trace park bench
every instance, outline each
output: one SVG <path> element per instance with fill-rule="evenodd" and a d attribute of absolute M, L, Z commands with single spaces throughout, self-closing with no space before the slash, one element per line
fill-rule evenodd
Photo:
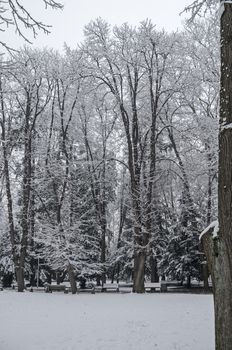
<path fill-rule="evenodd" d="M 88 286 L 84 288 L 77 288 L 77 293 L 88 293 L 95 294 L 95 286 L 88 287 Z"/>
<path fill-rule="evenodd" d="M 58 285 L 46 284 L 44 288 L 45 292 L 48 293 L 52 293 L 54 291 L 63 291 L 64 293 L 68 293 L 68 290 L 66 286 L 64 285 Z"/>
<path fill-rule="evenodd" d="M 119 284 L 117 283 L 104 283 L 101 288 L 102 293 L 103 292 L 112 291 L 119 292 Z"/>
<path fill-rule="evenodd" d="M 144 287 L 145 287 L 145 291 L 149 290 L 151 292 L 158 290 L 161 291 L 161 283 L 159 282 L 145 282 Z"/>
<path fill-rule="evenodd" d="M 131 293 L 133 289 L 133 283 L 131 282 L 121 282 L 120 281 L 119 286 L 120 293 Z"/>

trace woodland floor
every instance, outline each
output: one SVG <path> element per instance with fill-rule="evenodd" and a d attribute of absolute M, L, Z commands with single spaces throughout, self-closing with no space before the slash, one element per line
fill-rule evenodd
<path fill-rule="evenodd" d="M 71 295 L 66 295 L 60 292 L 49 294 L 38 292 L 31 293 L 27 292 L 21 294 L 14 291 L 2 291 L 0 295 L 0 350 L 111 350 L 212 350 L 214 346 L 213 295 L 173 294 L 162 294 L 158 293 L 141 295 L 113 293 L 107 293 Z"/>

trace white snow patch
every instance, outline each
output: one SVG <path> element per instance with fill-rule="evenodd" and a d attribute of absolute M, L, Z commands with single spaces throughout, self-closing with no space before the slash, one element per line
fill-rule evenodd
<path fill-rule="evenodd" d="M 228 123 L 230 124 L 226 124 L 222 125 L 220 129 L 222 130 L 220 131 L 227 129 L 232 129 L 232 123 Z"/>
<path fill-rule="evenodd" d="M 1 312 L 0 325 L 0 350 L 7 350 L 122 350 L 202 350 L 212 350 L 214 346 L 213 295 L 161 294 L 157 293 L 144 295 L 124 294 L 106 294 L 102 293 L 96 294 L 66 295 L 59 293 L 48 294 L 36 292 L 32 293 L 26 292 L 22 294 L 16 292 L 2 291 L 0 295 L 0 308 Z"/>
<path fill-rule="evenodd" d="M 218 235 L 219 229 L 219 225 L 218 220 L 216 220 L 209 224 L 208 227 L 200 234 L 199 238 L 200 242 L 202 238 L 204 234 L 205 234 L 211 229 L 213 229 L 213 233 L 212 234 L 213 238 L 216 238 Z"/>

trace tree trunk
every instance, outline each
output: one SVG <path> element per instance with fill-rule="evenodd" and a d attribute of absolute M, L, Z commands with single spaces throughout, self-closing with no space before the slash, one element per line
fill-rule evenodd
<path fill-rule="evenodd" d="M 0 89 L 1 109 L 1 113 L 2 117 L 0 122 L 1 128 L 1 133 L 2 145 L 3 155 L 4 169 L 5 183 L 6 191 L 7 205 L 8 221 L 10 237 L 12 255 L 15 271 L 18 265 L 18 260 L 15 237 L 16 239 L 16 237 L 14 221 L 13 208 L 13 200 L 11 190 L 11 183 L 10 178 L 9 163 L 8 159 L 9 155 L 9 150 L 7 146 L 10 142 L 7 142 L 6 131 L 6 118 L 5 111 L 4 96 L 2 86 L 2 77 L 0 77 Z"/>
<path fill-rule="evenodd" d="M 191 275 L 188 275 L 187 278 L 187 288 L 191 288 Z"/>
<path fill-rule="evenodd" d="M 203 237 L 203 244 L 212 278 L 214 297 L 215 321 L 215 332 L 216 350 L 231 350 L 232 342 L 232 334 L 231 330 L 232 320 L 232 248 L 232 211 L 231 207 L 232 199 L 232 183 L 231 179 L 232 167 L 232 75 L 232 4 L 226 3 L 220 4 L 224 10 L 221 16 L 221 71 L 220 94 L 220 121 L 219 144 L 219 175 L 218 198 L 218 211 L 219 231 L 216 235 L 212 235 L 212 227 Z"/>
<path fill-rule="evenodd" d="M 221 74 L 220 97 L 220 121 L 219 144 L 219 179 L 218 198 L 219 230 L 218 237 L 213 239 L 210 244 L 212 257 L 212 275 L 214 291 L 215 315 L 216 350 L 231 350 L 232 344 L 232 333 L 231 329 L 232 321 L 232 232 L 232 210 L 231 206 L 232 200 L 232 183 L 231 179 L 232 167 L 232 4 L 225 3 L 221 6 L 225 9 L 221 17 Z"/>
<path fill-rule="evenodd" d="M 31 184 L 32 166 L 31 162 L 32 156 L 32 133 L 30 127 L 31 103 L 31 99 L 28 94 L 25 116 L 24 135 L 24 147 L 23 170 L 23 176 L 22 199 L 22 210 L 21 225 L 22 233 L 20 249 L 19 264 L 18 272 L 19 274 L 18 290 L 21 291 L 24 289 L 24 274 L 25 260 L 27 255 L 28 247 L 29 229 L 30 217 L 29 219 L 30 211 L 30 206 Z"/>
<path fill-rule="evenodd" d="M 97 286 L 101 286 L 101 277 L 102 276 L 98 275 L 96 277 L 96 282 Z"/>
<path fill-rule="evenodd" d="M 142 232 L 141 227 L 141 219 L 140 194 L 140 190 L 138 182 L 134 180 L 133 176 L 131 176 L 131 182 L 132 202 L 134 234 L 134 263 L 133 286 L 133 292 L 138 293 L 145 293 L 144 284 L 145 268 L 146 256 L 146 252 L 144 248 L 145 238 Z"/>
<path fill-rule="evenodd" d="M 106 257 L 106 222 L 105 203 L 101 206 L 105 208 L 102 208 L 102 214 L 103 216 L 101 222 L 101 261 L 103 268 L 103 272 L 101 277 L 102 279 L 102 283 L 105 283 L 106 281 L 106 273 L 105 269 Z"/>
<path fill-rule="evenodd" d="M 232 284 L 231 271 L 230 267 L 231 262 L 227 252 L 227 248 L 225 247 L 224 242 L 220 242 L 220 252 L 218 256 L 215 260 L 214 269 L 214 296 L 215 318 L 215 330 L 216 350 L 231 350 L 232 342 L 232 334 L 231 330 L 232 322 L 232 297 L 231 299 L 232 287 L 231 289 Z"/>
<path fill-rule="evenodd" d="M 18 288 L 18 292 L 23 292 L 25 288 L 24 279 L 24 268 L 22 266 L 18 266 L 16 269 L 16 277 Z"/>
<path fill-rule="evenodd" d="M 156 257 L 155 259 L 153 255 L 151 255 L 149 260 L 150 264 L 151 276 L 151 282 L 159 282 L 159 277 L 157 267 L 157 262 Z"/>
<path fill-rule="evenodd" d="M 77 286 L 75 274 L 73 267 L 70 265 L 69 264 L 68 269 L 69 279 L 71 287 L 71 290 L 72 294 L 76 294 L 77 292 Z"/>
<path fill-rule="evenodd" d="M 232 320 L 232 248 L 232 225 L 231 227 L 232 215 L 231 205 L 232 199 L 232 184 L 231 180 L 232 166 L 232 81 L 232 20 L 232 4 L 223 4 L 225 10 L 221 17 L 221 76 L 220 99 L 220 122 L 219 145 L 219 177 L 218 202 L 219 226 L 220 230 L 217 237 L 213 238 L 210 230 L 203 238 L 203 243 L 212 277 L 214 295 L 215 317 L 215 328 L 216 350 L 230 350 L 232 342 L 232 334 L 231 330 Z"/>
<path fill-rule="evenodd" d="M 209 289 L 209 284 L 208 279 L 209 275 L 208 264 L 205 262 L 203 262 L 202 265 L 202 275 L 204 287 L 205 291 L 208 291 Z"/>
<path fill-rule="evenodd" d="M 145 291 L 144 285 L 145 269 L 146 254 L 143 252 L 135 252 L 134 261 L 134 267 L 133 286 L 133 292 L 140 293 L 144 293 Z"/>
<path fill-rule="evenodd" d="M 230 262 L 228 258 L 227 250 L 224 244 L 224 242 L 217 237 L 213 238 L 212 229 L 208 229 L 210 230 L 204 235 L 202 240 L 205 253 L 206 254 L 209 267 L 209 271 L 211 272 L 213 288 L 214 298 L 215 320 L 215 330 L 216 350 L 231 350 L 232 338 L 231 326 L 232 324 L 232 305 L 231 290 L 232 282 L 230 266 Z"/>

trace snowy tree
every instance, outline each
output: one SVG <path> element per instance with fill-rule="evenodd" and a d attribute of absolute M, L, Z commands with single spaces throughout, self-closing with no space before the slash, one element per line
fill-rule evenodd
<path fill-rule="evenodd" d="M 162 134 L 162 129 L 157 131 L 157 124 L 167 102 L 172 97 L 176 87 L 168 87 L 168 77 L 171 73 L 168 68 L 173 60 L 172 53 L 176 38 L 168 36 L 164 33 L 157 33 L 150 22 L 144 22 L 139 29 L 132 28 L 127 25 L 114 29 L 113 34 L 111 34 L 109 26 L 100 19 L 91 23 L 86 28 L 86 41 L 83 47 L 84 54 L 89 58 L 87 70 L 100 84 L 104 84 L 109 93 L 114 97 L 118 114 L 120 115 L 126 147 L 127 161 L 130 177 L 132 214 L 134 234 L 134 292 L 144 292 L 144 277 L 146 256 L 149 251 L 151 232 L 153 191 L 156 174 L 156 145 L 158 136 Z M 178 75 L 172 85 L 178 84 Z M 150 108 L 146 107 L 149 102 Z"/>
<path fill-rule="evenodd" d="M 37 119 L 44 110 L 50 99 L 52 87 L 51 83 L 46 74 L 46 67 L 41 66 L 46 60 L 39 62 L 34 58 L 39 53 L 26 49 L 15 55 L 12 63 L 16 63 L 15 67 L 7 74 L 11 82 L 11 99 L 4 99 L 4 92 L 7 88 L 7 84 L 1 87 L 1 101 L 2 105 L 1 112 L 1 120 L 3 147 L 4 168 L 9 224 L 13 258 L 19 291 L 23 291 L 24 287 L 24 272 L 31 226 L 30 225 L 30 207 L 32 191 L 33 165 L 33 141 Z M 12 155 L 12 147 L 15 152 L 14 155 L 19 165 L 20 196 L 21 205 L 20 203 L 19 224 L 16 231 L 15 217 L 15 213 L 13 209 L 12 185 L 9 167 L 9 160 Z M 19 137 L 18 140 L 12 139 L 13 135 Z M 18 114 L 19 118 L 15 119 Z"/>
<path fill-rule="evenodd" d="M 219 142 L 219 157 L 218 216 L 218 224 L 209 225 L 203 236 L 203 242 L 209 264 L 211 268 L 214 292 L 215 318 L 216 350 L 229 349 L 231 346 L 232 338 L 230 330 L 232 318 L 231 287 L 232 278 L 231 263 L 231 204 L 231 156 L 232 152 L 231 137 L 231 110 L 232 106 L 231 99 L 231 91 L 232 93 L 231 80 L 232 69 L 231 62 L 231 26 L 232 6 L 230 2 L 220 1 L 220 33 L 221 55 L 220 103 L 220 119 Z M 195 1 L 192 6 L 193 10 L 198 13 L 202 6 L 214 4 L 219 4 L 215 1 Z"/>

